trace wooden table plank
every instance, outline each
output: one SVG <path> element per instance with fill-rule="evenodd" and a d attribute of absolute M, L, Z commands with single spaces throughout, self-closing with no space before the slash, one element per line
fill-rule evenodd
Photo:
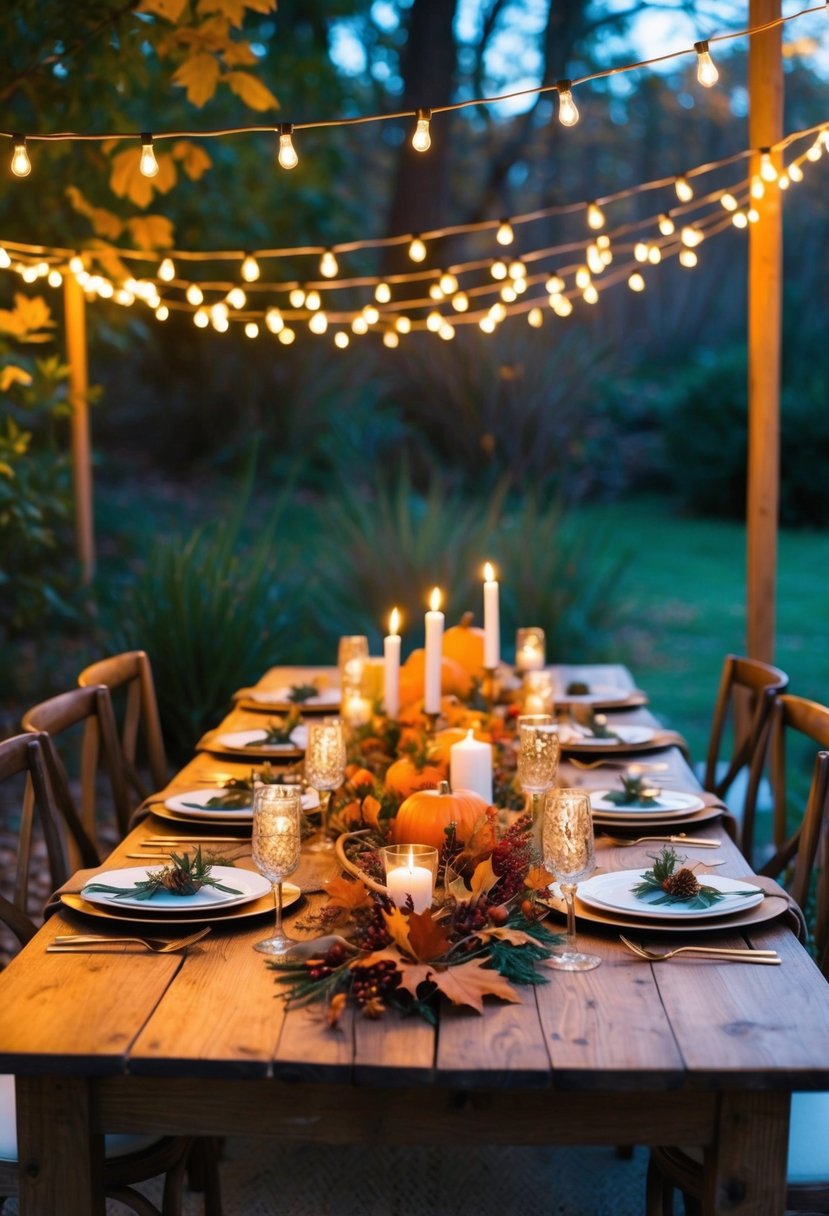
<path fill-rule="evenodd" d="M 522 1004 L 506 1004 L 486 1000 L 484 1016 L 476 1015 L 468 1010 L 443 1006 L 440 1013 L 437 1065 L 439 1082 L 464 1088 L 521 1087 L 549 1087 L 551 1083 L 550 1061 L 539 1016 L 534 987 L 526 986 L 517 989 L 522 998 Z"/>
<path fill-rule="evenodd" d="M 354 1018 L 354 1038 L 355 1052 L 353 1080 L 357 1083 L 380 1085 L 410 1085 L 414 1083 L 427 1084 L 435 1078 L 436 1030 L 418 1015 L 404 1017 L 394 1010 L 389 1010 L 378 1020 L 371 1020 L 359 1015 Z"/>

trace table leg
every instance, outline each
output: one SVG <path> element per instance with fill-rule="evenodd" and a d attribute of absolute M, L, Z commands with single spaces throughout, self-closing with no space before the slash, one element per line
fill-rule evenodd
<path fill-rule="evenodd" d="M 64 1077 L 20 1077 L 16 1078 L 20 1213 L 25 1216 L 104 1216 L 105 1208 L 103 1185 L 103 1137 L 92 1133 L 89 1083 L 84 1078 Z"/>
<path fill-rule="evenodd" d="M 713 1146 L 705 1153 L 705 1173 L 702 1206 L 703 1216 L 778 1216 L 785 1211 L 786 1171 L 790 1094 L 775 1092 L 726 1092 L 719 1097 L 717 1127 Z"/>

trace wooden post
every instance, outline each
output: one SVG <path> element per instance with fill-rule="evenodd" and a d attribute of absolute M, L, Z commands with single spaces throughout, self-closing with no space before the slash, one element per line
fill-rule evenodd
<path fill-rule="evenodd" d="M 76 547 L 82 573 L 82 580 L 86 585 L 92 581 L 95 567 L 95 551 L 92 494 L 91 454 L 88 409 L 88 381 L 84 294 L 73 274 L 67 271 L 64 281 L 65 316 L 67 359 L 69 367 L 69 401 L 71 409 L 71 421 Z"/>
<path fill-rule="evenodd" d="M 776 185 L 767 185 L 763 198 L 754 201 L 761 219 L 750 226 L 749 243 L 748 326 L 748 469 L 747 514 L 747 655 L 769 663 L 774 658 L 779 478 L 780 359 L 782 296 L 782 219 L 780 193 Z M 749 49 L 749 144 L 755 150 L 775 144 L 782 136 L 783 86 L 781 26 L 751 37 Z M 749 0 L 750 26 L 760 25 L 781 16 L 781 0 Z M 755 153 L 751 163 L 753 176 L 759 170 L 759 154 Z"/>

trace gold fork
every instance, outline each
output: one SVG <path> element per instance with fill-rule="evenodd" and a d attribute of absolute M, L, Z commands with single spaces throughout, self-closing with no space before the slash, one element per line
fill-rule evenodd
<path fill-rule="evenodd" d="M 108 946 L 124 944 L 132 944 L 143 947 L 152 953 L 163 954 L 179 952 L 198 942 L 210 932 L 210 927 L 206 926 L 188 937 L 171 940 L 124 936 L 117 937 L 100 935 L 57 935 L 47 948 L 47 952 L 63 953 L 86 952 L 98 946 Z"/>
<path fill-rule="evenodd" d="M 619 847 L 628 847 L 655 842 L 681 844 L 690 847 L 708 848 L 712 849 L 720 847 L 720 841 L 712 838 L 696 837 L 681 833 L 677 835 L 663 835 L 641 836 L 634 838 L 622 838 L 602 833 L 599 839 L 606 841 L 610 844 Z"/>
<path fill-rule="evenodd" d="M 720 957 L 725 960 L 740 961 L 773 965 L 780 964 L 781 960 L 778 954 L 773 950 L 703 946 L 683 946 L 660 952 L 649 949 L 631 941 L 620 934 L 620 941 L 638 958 L 652 962 L 666 961 L 681 954 L 711 957 Z"/>

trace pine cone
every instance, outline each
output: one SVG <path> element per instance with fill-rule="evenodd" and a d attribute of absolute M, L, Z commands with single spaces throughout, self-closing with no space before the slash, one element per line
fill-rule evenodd
<path fill-rule="evenodd" d="M 700 892 L 700 883 L 692 871 L 685 867 L 668 876 L 662 883 L 662 889 L 669 895 L 677 899 L 691 899 Z"/>
<path fill-rule="evenodd" d="M 195 894 L 202 886 L 201 882 L 179 868 L 172 868 L 165 873 L 162 882 L 164 887 L 174 895 L 188 895 Z"/>

